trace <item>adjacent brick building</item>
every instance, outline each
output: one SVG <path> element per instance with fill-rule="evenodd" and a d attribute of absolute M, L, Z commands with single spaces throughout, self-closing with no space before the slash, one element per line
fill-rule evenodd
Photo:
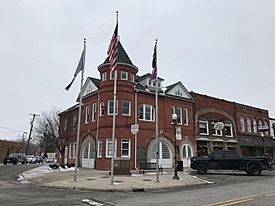
<path fill-rule="evenodd" d="M 10 154 L 13 153 L 18 153 L 20 151 L 22 144 L 18 142 L 8 141 L 4 140 L 0 140 L 0 162 L 3 162 L 4 158 Z"/>

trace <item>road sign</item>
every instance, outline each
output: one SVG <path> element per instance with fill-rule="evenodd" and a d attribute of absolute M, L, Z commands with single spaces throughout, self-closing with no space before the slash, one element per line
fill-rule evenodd
<path fill-rule="evenodd" d="M 138 124 L 135 124 L 131 125 L 131 133 L 133 134 L 137 134 L 139 130 L 139 125 Z"/>
<path fill-rule="evenodd" d="M 265 131 L 269 130 L 269 129 L 268 125 L 259 125 L 258 128 L 259 131 Z"/>

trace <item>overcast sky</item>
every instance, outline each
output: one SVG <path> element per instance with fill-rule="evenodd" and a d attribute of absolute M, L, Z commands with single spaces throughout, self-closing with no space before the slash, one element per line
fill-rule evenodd
<path fill-rule="evenodd" d="M 21 137 L 23 130 L 29 132 L 31 113 L 41 114 L 42 111 L 49 111 L 55 108 L 63 110 L 75 104 L 75 100 L 79 92 L 80 80 L 80 74 L 69 91 L 65 91 L 65 87 L 71 80 L 75 71 L 83 46 L 83 38 L 87 38 L 87 51 L 85 77 L 89 76 L 100 78 L 97 68 L 107 57 L 107 50 L 115 25 L 115 11 L 119 10 L 119 33 L 121 42 L 133 63 L 139 68 L 139 76 L 151 71 L 151 64 L 154 41 L 158 38 L 158 60 L 159 76 L 165 79 L 164 87 L 181 80 L 188 90 L 269 110 L 270 117 L 275 117 L 275 94 L 274 90 L 275 66 L 275 1 L 269 0 L 202 0 L 198 1 L 172 0 L 168 1 L 152 0 L 120 1 L 92 0 L 0 0 L 0 72 L 0 139 L 16 139 Z"/>

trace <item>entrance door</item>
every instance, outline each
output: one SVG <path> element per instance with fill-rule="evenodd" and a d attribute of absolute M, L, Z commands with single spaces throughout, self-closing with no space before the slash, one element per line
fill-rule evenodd
<path fill-rule="evenodd" d="M 160 142 L 159 145 L 159 164 L 162 165 L 163 168 L 172 168 L 172 158 L 171 151 L 167 144 L 164 142 Z M 156 145 L 154 145 L 151 152 L 151 162 L 156 162 Z"/>
<path fill-rule="evenodd" d="M 90 142 L 86 142 L 84 146 L 84 148 L 82 154 L 82 167 L 89 168 L 94 168 L 95 156 L 94 147 Z"/>
<path fill-rule="evenodd" d="M 191 159 L 192 155 L 193 157 L 192 147 L 188 144 L 184 144 L 182 148 L 182 153 L 183 167 L 190 167 Z"/>

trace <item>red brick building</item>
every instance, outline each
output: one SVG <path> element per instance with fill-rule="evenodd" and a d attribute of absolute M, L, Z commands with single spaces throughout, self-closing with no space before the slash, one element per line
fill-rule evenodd
<path fill-rule="evenodd" d="M 155 116 L 156 112 L 155 103 L 155 83 L 150 81 L 150 74 L 138 76 L 138 69 L 131 61 L 121 44 L 119 42 L 118 53 L 117 80 L 117 108 L 115 109 L 116 115 L 115 150 L 115 154 L 116 158 L 128 158 L 132 169 L 136 168 L 140 160 L 144 161 L 156 162 Z M 87 78 L 83 88 L 83 101 L 81 125 L 80 146 L 79 160 L 80 166 L 101 169 L 109 169 L 111 164 L 111 145 L 113 113 L 113 96 L 114 76 L 110 72 L 110 65 L 107 58 L 104 63 L 99 65 L 98 69 L 101 79 Z M 193 116 L 194 100 L 182 83 L 178 82 L 169 86 L 164 91 L 163 86 L 164 79 L 158 77 L 158 103 L 160 154 L 160 164 L 165 168 L 171 168 L 173 164 L 175 151 L 174 144 L 175 139 L 174 130 L 174 126 L 171 122 L 173 112 L 177 113 L 178 117 L 178 125 L 181 129 L 181 140 L 176 140 L 178 159 L 183 161 L 184 167 L 189 165 L 190 157 L 194 155 L 195 149 L 194 127 Z M 78 104 L 60 114 L 60 130 L 69 137 L 68 146 L 66 152 L 66 162 L 74 162 L 76 146 L 76 138 L 78 111 Z M 131 125 L 139 124 L 139 132 L 135 135 L 131 133 Z"/>
<path fill-rule="evenodd" d="M 18 142 L 2 140 L 0 140 L 0 162 L 3 162 L 4 158 L 10 154 L 13 153 L 17 153 L 21 150 L 22 146 L 22 144 Z"/>

